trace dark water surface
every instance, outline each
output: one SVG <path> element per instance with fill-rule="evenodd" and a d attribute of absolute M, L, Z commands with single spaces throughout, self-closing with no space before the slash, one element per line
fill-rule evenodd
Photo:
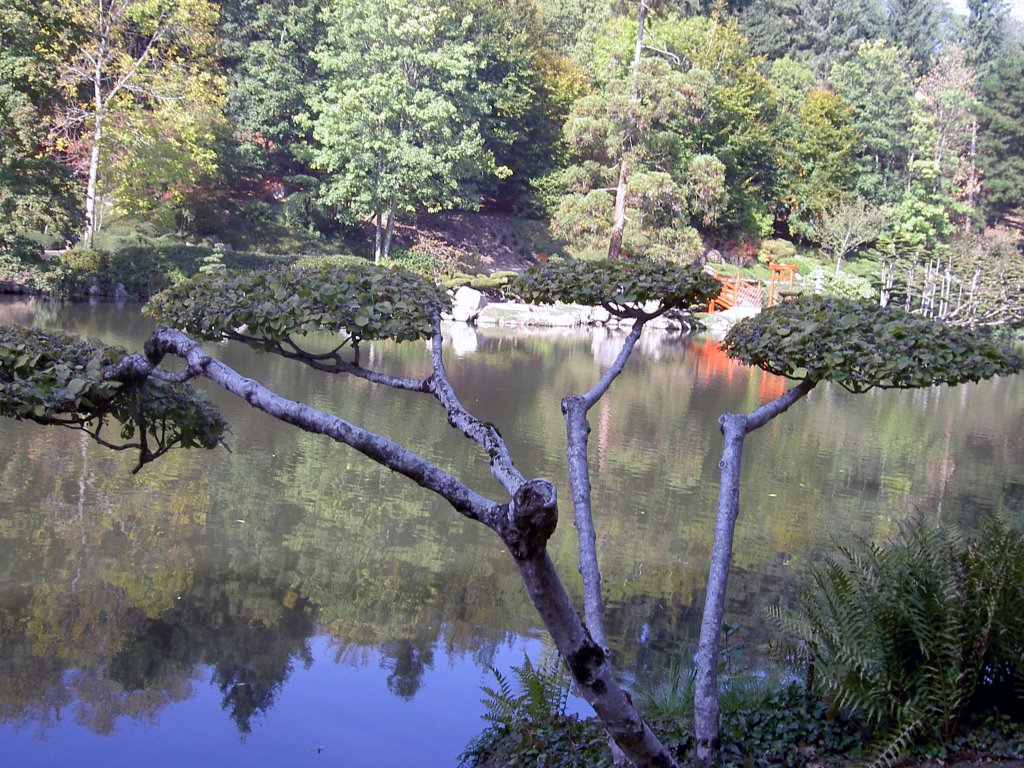
<path fill-rule="evenodd" d="M 542 636 L 509 557 L 491 532 L 465 520 L 421 489 L 328 440 L 287 428 L 212 390 L 232 426 L 231 452 L 176 451 L 132 477 L 132 457 L 99 448 L 77 433 L 0 420 L 0 766 L 212 766 L 449 766 L 482 724 L 479 684 L 488 681 L 487 663 L 504 669 L 542 651 Z M 825 386 L 749 439 L 727 622 L 741 625 L 742 664 L 758 665 L 766 607 L 788 600 L 808 563 L 830 551 L 831 537 L 887 539 L 914 513 L 971 526 L 994 509 L 1021 515 L 1024 508 L 1024 379 L 1012 378 L 955 388 L 853 395 Z M 718 414 L 751 407 L 781 392 L 786 382 L 731 364 L 706 340 L 657 337 L 644 341 L 605 401 L 591 413 L 594 495 L 608 602 L 608 631 L 629 681 L 654 683 L 696 640 L 717 490 Z M 587 389 L 617 350 L 617 340 L 601 335 L 493 333 L 461 335 L 447 353 L 451 379 L 467 407 L 501 428 L 523 472 L 558 480 L 564 518 L 551 547 L 567 582 L 577 583 L 559 398 Z M 207 345 L 212 354 L 283 392 L 400 440 L 467 480 L 492 491 L 485 458 L 450 428 L 432 400 L 321 374 L 234 346 Z M 151 327 L 136 308 L 9 302 L 0 303 L 0 321 L 64 330 L 137 349 Z M 403 376 L 428 370 L 424 344 L 373 346 L 374 365 Z"/>

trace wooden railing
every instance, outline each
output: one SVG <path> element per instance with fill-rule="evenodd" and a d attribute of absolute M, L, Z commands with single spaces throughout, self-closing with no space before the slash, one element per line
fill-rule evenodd
<path fill-rule="evenodd" d="M 739 306 L 746 307 L 761 307 L 763 298 L 763 285 L 760 281 L 747 278 L 743 278 L 739 275 L 732 277 L 727 277 L 713 273 L 716 278 L 722 283 L 722 289 L 719 295 L 708 304 L 708 312 L 711 313 Z"/>
<path fill-rule="evenodd" d="M 764 285 L 760 280 L 744 278 L 739 275 L 731 277 L 720 275 L 708 267 L 708 271 L 722 283 L 722 289 L 718 297 L 709 302 L 707 311 L 711 313 L 737 307 L 771 307 L 785 299 L 793 290 L 797 264 L 783 264 L 769 263 L 771 276 L 768 288 L 767 301 L 764 295 Z"/>

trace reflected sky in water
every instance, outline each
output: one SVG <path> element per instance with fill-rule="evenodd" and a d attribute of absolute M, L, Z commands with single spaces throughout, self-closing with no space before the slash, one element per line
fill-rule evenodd
<path fill-rule="evenodd" d="M 132 477 L 132 458 L 103 450 L 74 433 L 8 421 L 0 422 L 0 748 L 18 766 L 65 766 L 70 755 L 88 765 L 449 765 L 482 726 L 479 688 L 490 662 L 507 671 L 526 647 L 539 656 L 541 632 L 508 556 L 492 533 L 462 518 L 417 486 L 324 439 L 286 427 L 217 392 L 210 392 L 232 425 L 231 452 L 175 452 Z M 970 527 L 994 509 L 1018 517 L 1024 505 L 1024 388 L 1017 377 L 964 387 L 853 395 L 825 386 L 747 440 L 740 519 L 726 621 L 739 626 L 745 664 L 761 664 L 765 608 L 789 601 L 809 563 L 829 552 L 833 538 L 894 536 L 901 522 L 916 513 Z M 726 360 L 712 341 L 653 335 L 642 340 L 626 371 L 591 414 L 594 497 L 608 603 L 607 629 L 625 678 L 642 684 L 661 681 L 672 659 L 690 656 L 697 633 L 717 489 L 718 415 L 725 410 L 749 410 L 781 392 L 787 383 Z M 498 424 L 525 474 L 553 477 L 559 484 L 562 523 L 551 542 L 552 554 L 569 585 L 577 585 L 559 399 L 586 390 L 618 351 L 619 337 L 605 333 L 461 331 L 449 344 L 448 367 L 459 397 L 480 417 Z M 206 347 L 237 369 L 293 396 L 393 437 L 489 493 L 497 493 L 483 456 L 451 430 L 431 399 L 322 375 L 242 348 L 214 344 Z M 151 327 L 136 308 L 0 301 L 0 321 L 63 329 L 137 349 Z M 426 375 L 426 346 L 377 344 L 364 352 L 374 365 L 396 375 Z"/>

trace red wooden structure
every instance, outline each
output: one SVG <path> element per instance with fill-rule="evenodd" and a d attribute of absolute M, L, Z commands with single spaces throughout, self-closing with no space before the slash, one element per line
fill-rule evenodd
<path fill-rule="evenodd" d="M 794 263 L 784 264 L 773 262 L 769 264 L 770 274 L 770 280 L 767 307 L 772 307 L 786 297 L 780 295 L 783 290 L 792 291 L 794 284 L 795 275 L 799 265 Z"/>
<path fill-rule="evenodd" d="M 709 268 L 705 268 L 722 283 L 722 289 L 718 297 L 709 302 L 707 311 L 711 313 L 735 307 L 771 307 L 785 298 L 783 291 L 792 290 L 798 265 L 770 263 L 770 278 L 767 301 L 764 296 L 764 284 L 757 279 L 744 278 L 739 275 L 728 277 L 720 275 Z"/>
<path fill-rule="evenodd" d="M 720 294 L 708 304 L 708 312 L 710 313 L 738 306 L 749 307 L 761 307 L 763 298 L 763 285 L 760 281 L 742 277 L 737 275 L 731 278 L 712 273 L 723 284 Z"/>

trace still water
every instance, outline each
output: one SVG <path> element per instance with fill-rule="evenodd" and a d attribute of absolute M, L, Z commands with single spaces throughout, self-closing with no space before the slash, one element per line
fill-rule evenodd
<path fill-rule="evenodd" d="M 411 482 L 382 470 L 347 448 L 279 424 L 216 391 L 209 391 L 232 425 L 228 451 L 177 451 L 131 476 L 132 458 L 97 447 L 77 433 L 6 420 L 0 426 L 0 765 L 38 767 L 79 764 L 108 766 L 449 766 L 482 726 L 479 684 L 489 682 L 488 663 L 502 669 L 543 653 L 542 634 L 508 557 L 492 533 L 458 515 Z M 1014 377 L 962 387 L 860 395 L 822 386 L 784 416 L 748 438 L 740 524 L 726 622 L 741 626 L 739 665 L 760 664 L 765 608 L 790 600 L 808 563 L 829 553 L 833 540 L 890 538 L 912 514 L 972 526 L 990 511 L 1024 514 L 1024 379 Z M 641 685 L 660 681 L 671 659 L 688 656 L 696 639 L 717 488 L 718 414 L 749 408 L 781 392 L 787 382 L 730 363 L 708 339 L 655 336 L 641 342 L 626 372 L 591 415 L 594 498 L 608 604 L 607 630 L 627 680 Z M 577 583 L 559 398 L 586 390 L 617 351 L 618 338 L 600 333 L 489 333 L 459 335 L 447 349 L 449 372 L 463 403 L 501 429 L 524 473 L 558 480 L 564 517 L 551 545 L 567 582 Z M 485 459 L 449 427 L 433 400 L 321 374 L 235 346 L 207 345 L 229 364 L 279 390 L 404 442 L 485 491 L 494 490 Z M 137 307 L 0 302 L 0 321 L 68 331 L 137 349 L 151 327 Z M 423 344 L 378 345 L 369 352 L 375 366 L 398 375 L 425 375 L 429 366 Z"/>

